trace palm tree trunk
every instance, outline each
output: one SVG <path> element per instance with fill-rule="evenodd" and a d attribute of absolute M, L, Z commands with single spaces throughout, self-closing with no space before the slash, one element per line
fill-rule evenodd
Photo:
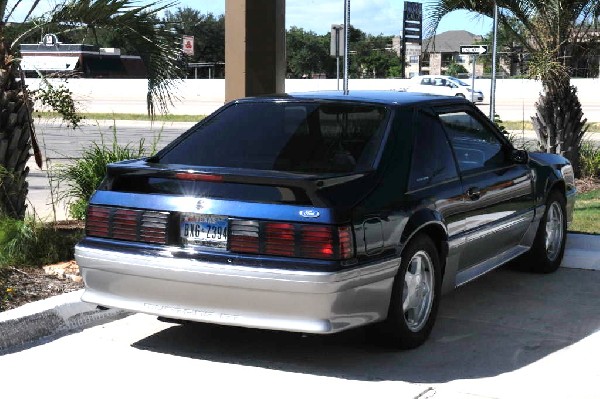
<path fill-rule="evenodd" d="M 23 219 L 25 215 L 28 184 L 26 180 L 29 170 L 26 165 L 30 155 L 32 134 L 31 115 L 31 107 L 27 98 L 23 80 L 18 77 L 18 66 L 10 52 L 10 47 L 3 40 L 0 44 L 0 190 L 0 215 Z"/>
<path fill-rule="evenodd" d="M 560 154 L 570 160 L 573 165 L 576 176 L 579 176 L 579 148 L 584 135 L 587 130 L 585 126 L 587 119 L 583 119 L 583 114 L 580 102 L 577 95 L 577 89 L 571 85 L 569 76 L 561 74 L 552 77 L 543 82 L 543 92 L 535 105 L 536 115 L 532 117 L 533 126 L 538 138 L 540 150 L 546 152 Z"/>

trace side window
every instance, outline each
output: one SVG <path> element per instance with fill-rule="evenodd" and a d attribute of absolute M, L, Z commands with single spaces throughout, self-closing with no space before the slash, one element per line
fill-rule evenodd
<path fill-rule="evenodd" d="M 456 112 L 452 113 L 444 113 L 439 115 L 440 120 L 444 126 L 452 145 L 461 172 L 479 169 L 493 169 L 507 165 L 506 164 L 502 143 L 498 137 L 488 128 L 483 125 L 474 117 L 466 112 Z"/>
<path fill-rule="evenodd" d="M 440 183 L 458 177 L 457 170 L 450 146 L 439 120 L 423 113 L 418 113 L 418 121 L 414 137 L 409 184 L 409 190 L 416 190 L 434 184 Z"/>
<path fill-rule="evenodd" d="M 430 78 L 423 78 L 421 81 L 421 85 L 431 85 L 431 81 Z"/>

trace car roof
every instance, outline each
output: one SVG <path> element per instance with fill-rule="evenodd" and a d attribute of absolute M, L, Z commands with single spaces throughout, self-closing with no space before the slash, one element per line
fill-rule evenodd
<path fill-rule="evenodd" d="M 323 91 L 292 93 L 280 95 L 253 97 L 236 100 L 240 102 L 273 101 L 334 101 L 372 103 L 386 105 L 409 105 L 427 103 L 427 104 L 454 103 L 463 103 L 467 101 L 457 97 L 450 97 L 424 93 L 403 92 L 391 90 L 385 91 L 379 91 L 358 90 L 350 92 L 346 95 L 341 91 Z"/>
<path fill-rule="evenodd" d="M 465 79 L 463 79 L 456 77 L 448 75 L 416 75 L 409 79 L 414 80 L 416 80 L 422 78 L 445 79 L 458 80 L 465 82 Z"/>

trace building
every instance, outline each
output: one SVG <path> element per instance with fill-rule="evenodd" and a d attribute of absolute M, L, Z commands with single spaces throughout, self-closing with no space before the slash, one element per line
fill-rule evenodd
<path fill-rule="evenodd" d="M 406 43 L 406 50 L 404 63 L 405 67 L 405 77 L 411 78 L 420 74 L 420 61 L 422 49 L 421 45 L 414 43 Z M 401 36 L 394 36 L 392 40 L 392 48 L 397 54 L 399 58 L 403 55 L 401 50 L 402 43 Z"/>
<path fill-rule="evenodd" d="M 473 57 L 469 55 L 460 55 L 460 45 L 471 45 L 482 40 L 482 36 L 476 35 L 464 30 L 457 30 L 455 31 L 448 31 L 434 36 L 423 41 L 421 63 L 421 74 L 441 75 L 446 73 L 448 66 L 453 63 L 456 63 L 463 66 L 470 74 L 473 68 Z M 475 71 L 475 76 L 482 76 L 484 67 L 480 64 L 476 64 Z"/>
<path fill-rule="evenodd" d="M 96 46 L 83 44 L 66 44 L 59 42 L 55 34 L 48 34 L 43 37 L 42 42 L 35 44 L 20 44 L 21 60 L 21 66 L 26 76 L 36 78 L 41 74 L 50 77 L 118 78 L 147 78 L 147 72 L 140 56 L 121 55 L 120 49 L 108 48 L 100 48 Z"/>

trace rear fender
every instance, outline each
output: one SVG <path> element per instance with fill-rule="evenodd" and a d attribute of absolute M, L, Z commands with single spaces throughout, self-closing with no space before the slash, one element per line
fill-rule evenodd
<path fill-rule="evenodd" d="M 401 237 L 400 248 L 400 253 L 409 241 L 417 234 L 422 233 L 428 235 L 434 242 L 438 250 L 439 256 L 442 263 L 442 274 L 444 271 L 445 263 L 448 253 L 448 233 L 442 217 L 439 213 L 434 210 L 428 209 L 422 209 L 411 216 L 404 229 Z"/>

